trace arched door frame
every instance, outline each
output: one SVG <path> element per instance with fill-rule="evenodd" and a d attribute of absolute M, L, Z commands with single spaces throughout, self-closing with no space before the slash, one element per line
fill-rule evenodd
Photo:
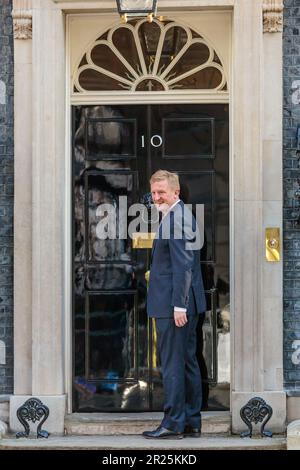
<path fill-rule="evenodd" d="M 183 90 L 174 92 L 174 90 L 158 92 L 119 92 L 113 91 L 83 93 L 76 96 L 72 92 L 74 69 L 69 60 L 67 74 L 67 83 L 68 91 L 66 112 L 68 123 L 69 135 L 71 135 L 71 105 L 103 105 L 107 104 L 111 105 L 116 104 L 164 104 L 183 103 L 187 104 L 220 103 L 230 103 L 230 77 L 229 70 L 226 74 L 228 91 L 220 93 L 215 93 L 209 90 Z M 72 406 L 72 326 L 71 322 L 72 314 L 72 310 L 70 302 L 66 296 L 67 303 L 65 309 L 67 319 L 66 324 L 66 363 L 65 361 L 68 411 L 71 414 Z M 114 15 L 107 14 L 98 16 L 99 28 L 93 38 L 86 44 L 85 48 L 89 48 L 94 43 L 96 39 L 107 31 L 107 25 L 113 25 L 115 19 Z M 190 16 L 195 17 L 195 11 L 193 14 L 172 12 L 165 18 L 176 21 L 176 24 L 182 24 L 187 28 L 191 28 L 199 34 L 204 35 L 200 27 L 191 26 L 188 21 Z M 67 26 L 66 30 L 67 34 L 67 57 L 71 57 L 72 39 L 71 29 L 77 17 L 82 18 L 82 15 L 72 14 L 66 17 Z M 70 143 L 70 139 L 68 139 L 66 145 L 67 146 L 66 153 L 69 156 L 66 169 L 66 188 L 72 188 L 71 177 L 71 159 L 72 151 Z M 65 247 L 68 252 L 66 254 L 67 272 L 71 272 L 71 243 Z M 82 46 L 80 51 L 77 55 L 76 66 L 80 63 L 84 49 Z M 64 280 L 68 285 L 67 290 L 70 294 L 71 299 L 72 288 L 69 278 Z M 67 222 L 71 221 L 71 214 L 68 210 Z M 96 18 L 96 15 L 85 15 L 85 18 L 89 17 Z M 230 14 L 227 12 L 222 12 L 227 16 L 227 22 Z M 70 227 L 65 227 L 66 232 L 70 232 Z M 71 205 L 71 199 L 67 205 L 69 209 Z M 72 196 L 69 194 L 65 196 L 69 199 Z M 67 238 L 71 240 L 71 232 Z M 228 158 L 231 160 L 231 150 Z M 105 23 L 101 26 L 101 20 Z M 210 46 L 213 46 L 210 40 Z M 230 49 L 230 42 L 228 45 Z"/>

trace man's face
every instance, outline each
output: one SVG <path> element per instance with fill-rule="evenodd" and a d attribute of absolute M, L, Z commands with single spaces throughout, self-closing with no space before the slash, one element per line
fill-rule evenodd
<path fill-rule="evenodd" d="M 166 212 L 175 202 L 179 196 L 179 189 L 175 189 L 169 185 L 168 180 L 164 180 L 160 181 L 151 183 L 151 192 L 153 201 L 159 211 Z"/>

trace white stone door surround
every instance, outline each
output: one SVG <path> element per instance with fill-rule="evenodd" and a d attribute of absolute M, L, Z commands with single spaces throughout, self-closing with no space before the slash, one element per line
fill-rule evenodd
<path fill-rule="evenodd" d="M 16 408 L 30 396 L 39 397 L 50 409 L 47 430 L 58 433 L 63 432 L 66 397 L 70 395 L 71 372 L 70 261 L 71 232 L 70 227 L 70 167 L 68 106 L 69 74 L 66 78 L 66 13 L 99 13 L 116 9 L 114 0 L 93 0 L 86 2 L 78 0 L 14 0 L 15 68 L 15 196 L 14 359 L 15 363 L 14 394 L 11 398 L 10 414 L 12 430 L 20 429 L 16 420 Z M 261 395 L 273 408 L 273 416 L 267 427 L 274 431 L 281 431 L 285 428 L 286 398 L 283 389 L 282 356 L 282 263 L 266 263 L 264 253 L 265 246 L 264 228 L 270 226 L 282 227 L 282 169 L 281 164 L 282 144 L 281 21 L 282 7 L 281 0 L 159 0 L 159 9 L 166 12 L 178 11 L 227 9 L 232 11 L 232 51 L 230 69 L 232 75 L 230 95 L 231 123 L 231 175 L 230 179 L 231 205 L 231 332 L 232 355 L 231 402 L 233 432 L 246 428 L 239 416 L 240 408 L 252 397 Z"/>

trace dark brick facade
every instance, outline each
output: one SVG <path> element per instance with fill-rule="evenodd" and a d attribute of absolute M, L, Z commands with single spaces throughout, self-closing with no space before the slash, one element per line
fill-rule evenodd
<path fill-rule="evenodd" d="M 283 61 L 284 65 L 283 75 L 284 89 L 283 144 L 283 188 L 284 192 L 283 213 L 284 231 L 283 235 L 284 247 L 284 314 L 283 318 L 284 324 L 284 377 L 286 389 L 290 391 L 300 390 L 300 200 L 297 196 L 297 191 L 300 187 L 300 132 L 297 140 L 297 127 L 300 131 L 300 0 L 284 0 L 284 7 Z"/>
<path fill-rule="evenodd" d="M 300 0 L 284 0 L 283 69 L 284 96 L 283 135 L 283 178 L 284 200 L 283 206 L 284 228 L 283 238 L 284 244 L 284 313 L 283 317 L 284 325 L 284 372 L 285 386 L 288 391 L 300 390 L 300 198 L 296 197 L 295 193 L 300 187 L 300 132 L 298 144 L 296 138 L 298 125 L 300 127 Z M 13 387 L 13 166 L 14 160 L 13 137 L 13 43 L 11 11 L 12 7 L 12 0 L 0 0 L 0 159 L 0 341 L 4 342 L 6 353 L 6 364 L 0 364 L 0 395 L 12 393 Z"/>
<path fill-rule="evenodd" d="M 12 393 L 13 389 L 13 189 L 14 156 L 13 135 L 13 36 L 11 12 L 12 8 L 12 0 L 0 0 L 0 346 L 2 350 L 0 356 L 3 362 L 3 353 L 5 347 L 5 363 L 0 364 L 0 395 Z"/>

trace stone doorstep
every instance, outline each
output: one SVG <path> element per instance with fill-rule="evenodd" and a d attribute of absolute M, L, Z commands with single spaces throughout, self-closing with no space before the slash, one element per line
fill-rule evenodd
<path fill-rule="evenodd" d="M 106 436 L 115 435 L 140 435 L 143 431 L 157 428 L 162 421 L 163 414 L 158 412 L 148 412 L 143 413 L 75 413 L 67 416 L 65 420 L 65 435 L 89 435 L 93 436 L 98 435 Z M 230 412 L 224 411 L 202 412 L 202 432 L 204 435 L 209 434 L 230 434 L 231 422 Z"/>
<path fill-rule="evenodd" d="M 287 428 L 287 449 L 290 450 L 300 450 L 300 420 L 295 420 L 289 424 Z"/>
<path fill-rule="evenodd" d="M 286 449 L 286 440 L 283 436 L 278 436 L 271 438 L 245 438 L 243 439 L 238 436 L 203 436 L 199 439 L 193 438 L 185 438 L 181 440 L 160 440 L 158 441 L 144 438 L 140 435 L 131 435 L 129 436 L 90 436 L 62 436 L 64 437 L 51 436 L 47 439 L 23 438 L 19 439 L 8 437 L 0 440 L 0 450 L 28 450 L 32 449 L 37 450 L 41 449 L 46 450 L 114 450 L 148 450 L 152 449 L 169 450 L 256 450 L 282 450 Z"/>
<path fill-rule="evenodd" d="M 0 439 L 6 435 L 8 431 L 8 427 L 6 423 L 5 422 L 0 420 Z"/>
<path fill-rule="evenodd" d="M 4 422 L 8 423 L 9 419 L 9 403 L 7 402 L 1 402 L 0 400 L 0 420 L 4 421 Z"/>

